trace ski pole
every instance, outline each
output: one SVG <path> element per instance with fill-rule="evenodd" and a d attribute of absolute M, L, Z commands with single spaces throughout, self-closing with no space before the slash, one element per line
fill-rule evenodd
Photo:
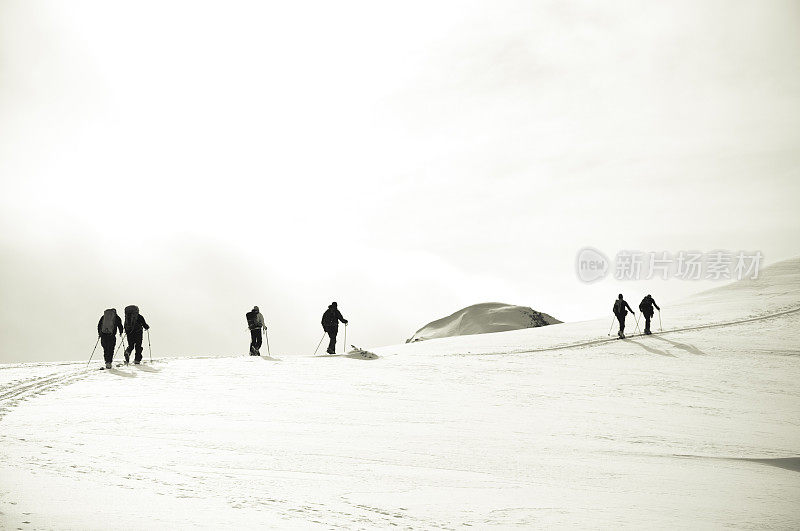
<path fill-rule="evenodd" d="M 149 329 L 147 329 L 148 344 L 148 348 L 150 357 L 150 361 L 152 364 L 152 351 L 151 346 L 149 333 Z"/>
<path fill-rule="evenodd" d="M 661 332 L 663 331 L 662 326 L 661 318 L 660 313 L 660 308 L 658 312 L 659 318 L 659 331 Z"/>
<path fill-rule="evenodd" d="M 116 355 L 121 347 L 123 346 L 124 342 L 124 335 L 121 335 L 121 340 L 114 352 L 114 354 L 112 357 L 112 362 L 113 364 L 113 359 Z"/>
<path fill-rule="evenodd" d="M 343 353 L 345 354 L 347 353 L 347 349 L 346 345 L 347 345 L 346 339 L 347 329 L 347 323 L 345 323 L 344 331 L 343 346 Z"/>
<path fill-rule="evenodd" d="M 266 327 L 265 326 L 264 333 L 265 331 L 265 336 L 266 344 L 268 352 L 268 356 L 271 357 L 270 349 L 269 344 L 268 335 L 268 331 Z"/>
<path fill-rule="evenodd" d="M 638 326 L 638 322 L 639 316 L 635 314 L 634 313 L 636 320 L 635 332 L 637 332 L 641 333 Z"/>
<path fill-rule="evenodd" d="M 323 332 L 323 334 L 317 347 L 315 350 L 314 355 L 316 355 L 318 350 L 321 345 L 321 344 L 325 337 L 326 333 L 327 332 Z"/>
<path fill-rule="evenodd" d="M 100 340 L 100 336 L 98 336 L 96 343 L 93 349 L 89 360 L 87 363 L 87 368 L 92 359 Z"/>
<path fill-rule="evenodd" d="M 607 335 L 610 336 L 613 329 L 615 318 L 615 316 L 612 316 L 611 326 L 610 327 L 609 331 Z"/>

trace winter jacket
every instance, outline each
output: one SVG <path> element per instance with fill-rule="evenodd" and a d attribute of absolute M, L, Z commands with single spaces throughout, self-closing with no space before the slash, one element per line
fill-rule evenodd
<path fill-rule="evenodd" d="M 266 328 L 264 319 L 263 315 L 259 312 L 250 311 L 246 313 L 246 317 L 249 330 L 261 330 L 262 328 Z"/>
<path fill-rule="evenodd" d="M 146 322 L 144 318 L 141 314 L 138 314 L 136 322 L 131 330 L 126 329 L 125 332 L 130 335 L 133 334 L 142 333 L 142 330 L 149 330 L 149 326 Z"/>
<path fill-rule="evenodd" d="M 618 299 L 614 304 L 612 310 L 615 315 L 620 316 L 624 316 L 627 314 L 626 307 L 631 313 L 635 313 L 628 304 L 627 302 L 622 299 Z"/>
<path fill-rule="evenodd" d="M 331 304 L 324 313 L 322 317 L 321 324 L 324 329 L 333 329 L 338 328 L 338 322 L 340 321 L 347 324 L 348 322 L 342 315 L 338 309 Z"/>
<path fill-rule="evenodd" d="M 646 315 L 653 315 L 654 311 L 653 306 L 660 311 L 660 309 L 652 297 L 647 296 L 640 302 L 639 308 L 642 313 Z"/>

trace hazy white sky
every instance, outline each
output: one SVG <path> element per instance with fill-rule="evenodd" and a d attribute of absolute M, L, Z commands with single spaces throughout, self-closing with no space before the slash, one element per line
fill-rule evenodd
<path fill-rule="evenodd" d="M 612 256 L 620 249 L 663 251 L 730 249 L 761 250 L 769 263 L 800 254 L 800 3 L 794 1 L 578 2 L 57 2 L 0 0 L 0 361 L 88 358 L 103 308 L 138 304 L 152 325 L 155 355 L 228 354 L 247 349 L 244 313 L 257 303 L 266 314 L 272 349 L 287 355 L 312 351 L 321 334 L 319 316 L 332 299 L 352 322 L 349 340 L 365 346 L 400 342 L 426 323 L 472 303 L 496 301 L 527 305 L 567 321 L 604 315 L 620 289 L 634 301 L 647 292 L 666 302 L 709 286 L 679 281 L 620 284 L 610 279 L 587 287 L 576 279 L 573 264 L 578 249 L 591 244 Z"/>

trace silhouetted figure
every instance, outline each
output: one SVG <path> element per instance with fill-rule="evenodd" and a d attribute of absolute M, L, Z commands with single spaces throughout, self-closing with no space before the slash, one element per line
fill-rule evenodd
<path fill-rule="evenodd" d="M 651 319 L 654 314 L 653 306 L 660 311 L 660 309 L 650 294 L 649 294 L 644 297 L 640 304 L 639 308 L 645 319 L 645 323 L 644 334 L 649 335 L 651 334 L 650 327 L 650 323 Z"/>
<path fill-rule="evenodd" d="M 630 310 L 631 313 L 635 314 L 635 313 L 624 299 L 622 294 L 619 294 L 618 297 L 613 306 L 613 312 L 617 319 L 619 323 L 619 329 L 618 336 L 620 339 L 624 338 L 625 318 L 627 314 L 627 310 Z"/>
<path fill-rule="evenodd" d="M 121 318 L 117 314 L 114 308 L 105 310 L 98 323 L 97 329 L 104 352 L 105 367 L 109 370 L 112 365 L 114 352 L 116 344 L 116 338 L 115 336 L 117 329 L 121 337 L 123 333 L 123 326 Z"/>
<path fill-rule="evenodd" d="M 254 306 L 252 310 L 246 314 L 247 324 L 251 334 L 250 353 L 251 356 L 260 356 L 260 348 L 262 344 L 262 329 L 266 330 L 267 328 L 265 324 L 263 315 L 260 312 L 258 306 Z"/>
<path fill-rule="evenodd" d="M 322 317 L 321 323 L 324 330 L 329 336 L 330 340 L 327 352 L 329 354 L 335 354 L 336 343 L 336 339 L 338 332 L 338 323 L 340 321 L 347 325 L 348 321 L 344 319 L 337 307 L 337 302 L 332 302 L 324 313 Z"/>
<path fill-rule="evenodd" d="M 143 338 L 143 330 L 149 330 L 149 326 L 142 315 L 140 314 L 137 306 L 133 305 L 125 307 L 125 316 L 124 329 L 127 335 L 129 346 L 124 350 L 125 362 L 128 365 L 131 352 L 135 350 L 134 364 L 140 364 L 142 359 L 142 354 L 143 348 L 142 344 Z"/>

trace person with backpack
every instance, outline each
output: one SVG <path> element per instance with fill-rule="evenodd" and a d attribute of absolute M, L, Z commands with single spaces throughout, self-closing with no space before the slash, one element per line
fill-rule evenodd
<path fill-rule="evenodd" d="M 125 318 L 124 329 L 127 335 L 129 345 L 124 352 L 126 366 L 129 362 L 131 352 L 135 350 L 134 364 L 139 365 L 142 360 L 142 354 L 143 348 L 142 344 L 143 338 L 143 330 L 149 330 L 149 326 L 142 315 L 140 314 L 137 306 L 133 305 L 125 307 Z"/>
<path fill-rule="evenodd" d="M 622 294 L 619 294 L 617 299 L 614 304 L 612 310 L 619 323 L 619 327 L 618 336 L 620 339 L 624 339 L 625 319 L 628 310 L 635 315 L 635 313 L 624 299 Z"/>
<path fill-rule="evenodd" d="M 250 353 L 251 356 L 260 356 L 260 348 L 262 344 L 262 329 L 266 332 L 267 328 L 263 316 L 260 312 L 258 306 L 254 306 L 252 310 L 246 313 L 246 317 L 248 328 L 251 334 Z"/>
<path fill-rule="evenodd" d="M 330 339 L 329 346 L 327 350 L 327 354 L 335 354 L 336 343 L 336 339 L 338 332 L 338 326 L 339 320 L 347 326 L 348 320 L 344 319 L 337 306 L 337 302 L 332 302 L 324 313 L 322 317 L 321 323 L 324 330 L 328 335 Z"/>
<path fill-rule="evenodd" d="M 111 369 L 116 343 L 116 331 L 118 330 L 121 338 L 123 333 L 123 326 L 121 318 L 117 314 L 114 308 L 105 310 L 98 323 L 97 328 L 104 354 L 105 366 L 106 369 Z"/>
<path fill-rule="evenodd" d="M 645 323 L 644 334 L 651 335 L 650 327 L 650 323 L 651 319 L 654 314 L 653 306 L 660 311 L 660 309 L 650 294 L 647 294 L 641 302 L 639 308 L 645 319 Z"/>

